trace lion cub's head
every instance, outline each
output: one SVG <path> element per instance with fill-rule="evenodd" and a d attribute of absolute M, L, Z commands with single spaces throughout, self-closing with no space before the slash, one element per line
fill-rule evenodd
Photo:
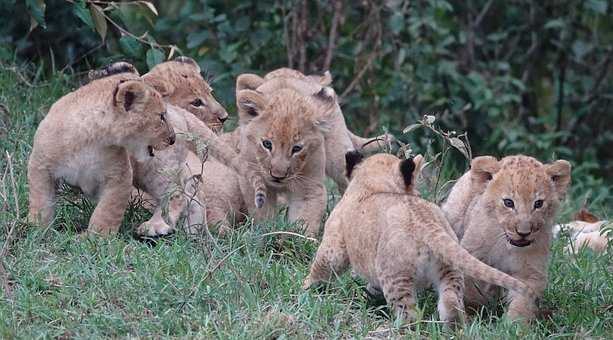
<path fill-rule="evenodd" d="M 241 147 L 241 152 L 255 156 L 260 169 L 263 173 L 268 184 L 274 186 L 284 185 L 293 180 L 299 180 L 304 174 L 305 167 L 314 168 L 323 168 L 325 164 L 311 164 L 323 155 L 323 131 L 325 130 L 335 102 L 335 92 L 330 88 L 326 88 L 311 96 L 305 96 L 291 89 L 282 89 L 274 93 L 267 94 L 251 90 L 242 90 L 237 93 L 237 105 L 239 109 L 240 121 L 248 145 Z"/>
<path fill-rule="evenodd" d="M 506 157 L 499 161 L 492 157 L 486 156 L 474 158 L 471 164 L 471 176 L 475 185 L 485 185 L 485 190 L 482 197 L 485 201 L 487 208 L 483 213 L 488 214 L 494 218 L 502 228 L 509 243 L 517 247 L 526 247 L 533 243 L 535 239 L 544 233 L 549 233 L 554 218 L 558 207 L 565 195 L 571 179 L 571 164 L 564 160 L 558 160 L 550 164 L 543 164 L 531 157 L 520 155 Z"/>
<path fill-rule="evenodd" d="M 176 136 L 173 129 L 166 119 L 166 105 L 161 95 L 157 90 L 145 83 L 134 66 L 124 61 L 120 61 L 108 65 L 99 69 L 90 71 L 88 75 L 91 82 L 82 88 L 88 88 L 94 93 L 106 90 L 112 89 L 112 110 L 115 114 L 112 130 L 119 143 L 123 145 L 137 158 L 144 159 L 148 156 L 153 156 L 154 149 L 161 150 L 175 143 Z"/>
<path fill-rule="evenodd" d="M 116 114 L 114 130 L 119 131 L 124 144 L 138 158 L 142 158 L 148 155 L 153 156 L 153 149 L 161 150 L 175 143 L 175 134 L 173 129 L 166 119 L 166 106 L 160 94 L 154 89 L 138 78 L 126 79 L 122 74 L 99 80 L 115 83 L 112 100 L 113 110 Z"/>
<path fill-rule="evenodd" d="M 212 89 L 200 74 L 201 70 L 197 63 L 191 58 L 183 57 L 179 57 L 174 60 L 165 62 L 157 65 L 146 74 L 143 77 L 147 83 L 155 87 L 164 97 L 169 103 L 182 108 L 192 113 L 201 120 L 214 131 L 218 133 L 223 129 L 223 123 L 227 120 L 228 116 L 226 111 L 218 102 L 212 94 Z"/>
<path fill-rule="evenodd" d="M 246 73 L 238 76 L 236 84 L 237 91 L 247 89 L 256 90 L 265 93 L 271 93 L 284 88 L 290 88 L 304 95 L 312 95 L 322 90 L 322 88 L 327 87 L 331 84 L 332 78 L 328 70 L 322 75 L 305 75 L 298 71 L 287 68 L 281 68 L 270 72 L 263 77 L 254 74 Z"/>
<path fill-rule="evenodd" d="M 384 192 L 388 193 L 409 194 L 418 196 L 419 194 L 414 184 L 420 172 L 423 165 L 423 157 L 418 155 L 411 159 L 402 160 L 393 155 L 384 153 L 376 154 L 364 159 L 362 154 L 358 151 L 351 151 L 345 154 L 347 171 L 346 174 L 350 180 L 347 192 L 358 190 L 367 194 Z"/>

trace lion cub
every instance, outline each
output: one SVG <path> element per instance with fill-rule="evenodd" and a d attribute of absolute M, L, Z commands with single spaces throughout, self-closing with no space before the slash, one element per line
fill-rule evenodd
<path fill-rule="evenodd" d="M 401 160 L 391 154 L 376 154 L 362 161 L 360 153 L 350 152 L 346 156 L 349 185 L 344 195 L 329 217 L 325 226 L 323 238 L 303 287 L 307 289 L 323 281 L 329 280 L 334 273 L 341 274 L 349 264 L 355 272 L 367 280 L 369 292 L 381 292 L 399 316 L 407 320 L 415 319 L 416 289 L 433 284 L 439 293 L 438 310 L 441 321 L 450 322 L 460 319 L 463 314 L 463 295 L 464 285 L 463 272 L 489 282 L 523 293 L 528 290 L 525 284 L 477 260 L 459 245 L 454 233 L 442 212 L 436 205 L 420 198 L 413 184 L 423 162 L 422 156 L 418 155 L 413 159 Z"/>
<path fill-rule="evenodd" d="M 204 217 L 204 206 L 208 207 L 208 200 L 205 205 L 203 194 L 208 191 L 209 174 L 208 162 L 203 163 L 194 152 L 196 148 L 192 135 L 207 143 L 209 154 L 225 162 L 227 170 L 234 176 L 239 174 L 252 179 L 251 182 L 256 183 L 256 200 L 261 200 L 265 196 L 263 180 L 256 174 L 246 171 L 238 161 L 238 156 L 232 147 L 223 143 L 214 132 L 204 122 L 215 120 L 219 122 L 224 120 L 227 114 L 211 93 L 211 89 L 200 74 L 200 68 L 194 60 L 186 57 L 181 57 L 159 64 L 142 77 L 145 83 L 151 85 L 160 93 L 167 104 L 167 118 L 177 133 L 177 142 L 172 146 L 143 161 L 131 159 L 134 176 L 134 185 L 144 193 L 153 206 L 153 217 L 136 228 L 138 234 L 148 236 L 154 236 L 166 234 L 174 230 L 181 217 L 185 217 L 184 229 L 191 233 L 200 232 L 202 226 L 206 221 Z M 130 63 L 118 62 L 94 71 L 90 71 L 90 79 L 96 79 L 126 72 L 138 75 L 138 71 Z M 181 108 L 172 103 L 182 104 Z M 165 199 L 169 204 L 162 204 Z"/>
<path fill-rule="evenodd" d="M 29 220 L 46 226 L 51 222 L 56 191 L 56 181 L 61 179 L 71 185 L 79 187 L 86 195 L 97 199 L 98 203 L 90 219 L 88 233 L 105 234 L 117 232 L 128 204 L 132 186 L 132 168 L 130 164 L 130 155 L 141 162 L 154 156 L 154 150 L 162 150 L 175 142 L 175 133 L 166 120 L 166 107 L 160 94 L 142 81 L 138 75 L 131 73 L 123 73 L 94 81 L 60 98 L 52 107 L 37 129 L 28 165 L 29 199 Z"/>
<path fill-rule="evenodd" d="M 571 164 L 564 160 L 558 160 L 550 164 L 543 164 L 534 158 L 522 155 L 507 156 L 499 161 L 489 156 L 478 157 L 472 160 L 470 171 L 463 175 L 454 186 L 442 208 L 456 233 L 461 239 L 461 245 L 472 254 L 486 263 L 525 282 L 537 295 L 528 296 L 515 291 L 508 294 L 509 305 L 508 316 L 513 319 L 522 319 L 527 322 L 535 317 L 536 306 L 535 299 L 543 294 L 547 284 L 548 261 L 552 236 L 552 226 L 559 204 L 564 198 L 571 179 Z M 499 290 L 469 274 L 466 283 L 465 301 L 468 306 L 479 308 L 498 295 Z"/>
<path fill-rule="evenodd" d="M 291 89 L 285 89 L 269 94 L 251 90 L 238 91 L 237 98 L 241 124 L 240 137 L 240 158 L 246 168 L 252 169 L 263 176 L 268 195 L 267 201 L 262 211 L 255 211 L 251 200 L 245 199 L 249 212 L 258 220 L 267 219 L 276 213 L 275 208 L 277 194 L 288 194 L 288 216 L 290 221 L 304 220 L 307 234 L 313 236 L 318 233 L 325 208 L 327 196 L 324 184 L 325 174 L 324 132 L 328 126 L 329 118 L 333 113 L 336 100 L 334 91 L 330 88 L 325 88 L 311 96 L 305 96 Z M 253 187 L 247 178 L 239 177 L 239 184 L 244 198 L 253 197 Z"/>
<path fill-rule="evenodd" d="M 384 146 L 381 141 L 395 142 L 394 137 L 388 134 L 369 139 L 357 136 L 348 129 L 344 116 L 338 101 L 336 101 L 334 111 L 329 120 L 329 127 L 324 133 L 324 147 L 326 158 L 326 175 L 334 180 L 342 195 L 347 185 L 347 179 L 344 175 L 345 163 L 344 157 L 346 152 L 353 150 L 370 151 L 370 152 L 379 151 Z M 243 89 L 249 89 L 264 93 L 274 93 L 282 89 L 292 89 L 305 96 L 312 96 L 331 84 L 332 78 L 329 72 L 325 72 L 324 75 L 305 75 L 299 71 L 288 68 L 281 68 L 270 72 L 262 78 L 257 75 L 247 73 L 239 75 L 236 82 L 237 92 Z"/>

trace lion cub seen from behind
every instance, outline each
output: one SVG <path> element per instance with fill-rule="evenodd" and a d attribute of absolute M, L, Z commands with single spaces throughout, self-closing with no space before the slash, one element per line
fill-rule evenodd
<path fill-rule="evenodd" d="M 346 156 L 349 185 L 346 192 L 327 220 L 322 241 L 303 287 L 307 289 L 332 277 L 334 273 L 341 274 L 350 264 L 354 272 L 366 279 L 370 293 L 381 292 L 399 317 L 409 321 L 415 319 L 416 289 L 434 284 L 439 296 L 437 309 L 441 320 L 448 322 L 461 321 L 463 314 L 464 273 L 515 291 L 525 292 L 528 288 L 522 282 L 484 264 L 472 256 L 460 246 L 454 233 L 442 212 L 435 204 L 420 198 L 413 184 L 423 162 L 422 156 L 418 155 L 414 159 L 402 160 L 390 154 L 379 154 L 369 157 L 356 166 L 361 160 L 361 154 L 351 151 Z"/>
<path fill-rule="evenodd" d="M 117 232 L 128 204 L 132 186 L 132 172 L 129 155 L 141 161 L 154 156 L 154 150 L 162 150 L 175 142 L 175 133 L 166 120 L 166 108 L 160 94 L 143 82 L 137 74 L 127 72 L 94 81 L 59 99 L 52 107 L 37 129 L 28 165 L 29 199 L 29 221 L 47 226 L 51 222 L 56 191 L 56 181 L 61 179 L 71 185 L 79 187 L 86 195 L 97 199 L 98 203 L 90 219 L 88 233 L 104 234 Z"/>

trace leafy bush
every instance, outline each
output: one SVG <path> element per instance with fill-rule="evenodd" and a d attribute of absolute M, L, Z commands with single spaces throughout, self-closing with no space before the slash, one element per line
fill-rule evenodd
<path fill-rule="evenodd" d="M 288 66 L 307 72 L 319 72 L 330 68 L 350 128 L 369 135 L 384 126 L 397 133 L 426 114 L 434 114 L 445 130 L 467 131 L 475 155 L 488 154 L 502 155 L 521 152 L 547 160 L 560 156 L 581 163 L 594 163 L 593 174 L 603 176 L 613 170 L 613 153 L 608 146 L 613 141 L 611 105 L 613 98 L 612 62 L 613 54 L 613 22 L 609 21 L 613 8 L 607 0 L 562 0 L 528 1 L 458 0 L 418 1 L 399 0 L 354 2 L 339 0 L 254 2 L 241 0 L 207 1 L 187 0 L 120 3 L 93 1 L 48 2 L 44 14 L 38 6 L 46 1 L 29 0 L 15 5 L 13 13 L 0 14 L 7 26 L 0 28 L 1 40 L 13 49 L 0 48 L 0 57 L 14 52 L 18 60 L 44 61 L 48 69 L 63 69 L 67 64 L 78 71 L 122 58 L 136 62 L 141 69 L 161 61 L 170 54 L 182 53 L 196 59 L 207 72 L 218 94 L 228 107 L 232 107 L 234 78 L 242 72 L 264 73 L 277 67 Z M 423 131 L 403 136 L 403 140 L 424 148 L 428 139 Z M 29 34 L 31 24 L 26 13 L 39 23 Z"/>

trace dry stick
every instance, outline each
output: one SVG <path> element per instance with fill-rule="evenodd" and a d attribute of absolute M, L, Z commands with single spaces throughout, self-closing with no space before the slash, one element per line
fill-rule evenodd
<path fill-rule="evenodd" d="M 299 17 L 300 22 L 299 22 L 298 26 L 300 29 L 300 35 L 301 39 L 299 53 L 300 51 L 299 67 L 299 71 L 306 74 L 306 47 L 307 29 L 308 7 L 307 0 L 303 0 L 301 14 Z"/>
<path fill-rule="evenodd" d="M 262 237 L 281 234 L 294 236 L 298 237 L 311 241 L 318 243 L 318 240 L 314 238 L 305 236 L 301 234 L 292 232 L 278 231 L 274 232 L 271 232 L 263 234 L 260 236 Z"/>
<path fill-rule="evenodd" d="M 188 297 L 189 297 L 193 296 L 200 285 L 211 276 L 214 272 L 218 270 L 229 257 L 238 251 L 246 246 L 247 245 L 243 245 L 235 249 L 230 252 L 219 261 L 213 268 L 209 270 L 203 275 L 201 279 L 191 290 L 187 296 Z M 184 299 L 183 303 L 178 308 L 180 311 L 187 302 L 187 299 Z"/>
<path fill-rule="evenodd" d="M 172 49 L 176 49 L 176 46 L 172 45 L 161 45 L 157 43 L 145 40 L 144 38 L 135 35 L 122 27 L 114 21 L 107 15 L 103 11 L 99 12 L 114 26 L 123 34 L 127 35 L 146 45 L 148 45 L 154 47 L 163 49 L 165 48 Z"/>
<path fill-rule="evenodd" d="M 9 282 L 8 274 L 4 265 L 4 260 L 9 249 L 9 245 L 11 241 L 18 220 L 20 216 L 20 210 L 18 194 L 14 176 L 12 160 L 10 154 L 6 151 L 7 164 L 8 172 L 10 176 L 12 186 L 13 195 L 15 206 L 16 217 L 13 221 L 5 239 L 2 249 L 0 251 L 0 280 L 4 289 L 4 293 L 6 298 L 12 297 L 12 289 Z M 5 178 L 3 178 L 3 184 Z"/>
<path fill-rule="evenodd" d="M 289 68 L 293 68 L 293 51 L 291 47 L 291 45 L 289 33 L 288 23 L 292 14 L 290 14 L 294 11 L 292 10 L 291 9 L 289 13 L 286 13 L 285 9 L 285 5 L 281 7 L 283 19 L 283 36 L 286 47 L 286 51 L 288 60 L 288 64 Z"/>
<path fill-rule="evenodd" d="M 332 23 L 330 31 L 329 36 L 328 46 L 324 63 L 322 71 L 330 70 L 331 63 L 333 56 L 333 52 L 335 48 L 337 37 L 338 39 L 338 26 L 340 22 L 343 4 L 342 0 L 335 0 L 334 7 L 334 14 L 332 19 Z"/>
<path fill-rule="evenodd" d="M 345 96 L 353 90 L 353 89 L 358 83 L 364 75 L 367 70 L 369 69 L 375 58 L 377 54 L 376 50 L 370 54 L 366 64 L 362 68 L 343 92 L 339 98 L 339 101 L 342 102 Z"/>

